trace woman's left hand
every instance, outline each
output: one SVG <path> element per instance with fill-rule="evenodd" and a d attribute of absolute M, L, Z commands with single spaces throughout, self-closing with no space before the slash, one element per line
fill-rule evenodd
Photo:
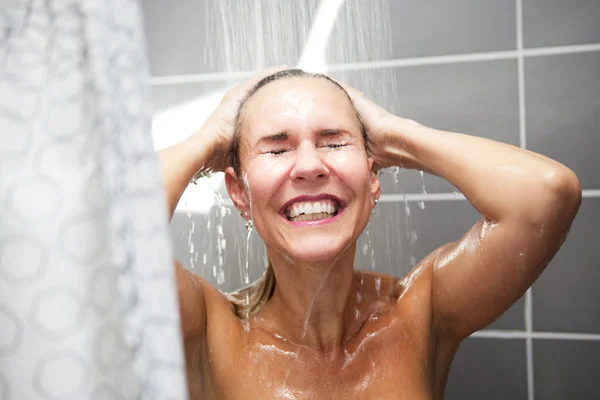
<path fill-rule="evenodd" d="M 350 96 L 362 122 L 367 132 L 369 153 L 375 159 L 376 169 L 400 165 L 397 160 L 401 159 L 400 166 L 409 168 L 413 167 L 410 162 L 411 158 L 405 150 L 405 146 L 406 142 L 402 132 L 402 126 L 418 126 L 419 124 L 413 121 L 395 116 L 370 100 L 361 92 L 347 85 L 341 84 Z"/>

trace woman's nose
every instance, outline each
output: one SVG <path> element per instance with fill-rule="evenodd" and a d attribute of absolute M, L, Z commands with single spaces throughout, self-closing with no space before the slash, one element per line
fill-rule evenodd
<path fill-rule="evenodd" d="M 305 144 L 307 145 L 301 146 L 297 149 L 295 164 L 291 172 L 291 178 L 295 180 L 315 180 L 324 179 L 329 176 L 329 170 L 323 161 L 317 149 L 312 145 Z"/>

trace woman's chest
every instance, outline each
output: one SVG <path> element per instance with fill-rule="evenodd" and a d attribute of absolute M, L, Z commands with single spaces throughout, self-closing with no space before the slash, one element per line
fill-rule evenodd
<path fill-rule="evenodd" d="M 400 332 L 390 330 L 367 334 L 363 340 L 353 343 L 342 349 L 341 353 L 331 358 L 314 356 L 310 350 L 301 347 L 282 349 L 273 345 L 251 345 L 236 354 L 209 365 L 211 386 L 215 390 L 213 398 L 235 399 L 261 398 L 306 399 L 404 399 L 422 399 L 431 398 L 432 373 L 431 348 L 427 335 L 415 335 L 409 332 Z"/>

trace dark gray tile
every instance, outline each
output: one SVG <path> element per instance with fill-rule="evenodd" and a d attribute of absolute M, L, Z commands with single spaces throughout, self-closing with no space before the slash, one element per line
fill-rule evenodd
<path fill-rule="evenodd" d="M 584 198 L 579 212 L 574 222 L 568 237 L 560 250 L 533 287 L 532 291 L 533 305 L 533 327 L 535 331 L 600 333 L 600 292 L 597 287 L 600 280 L 600 268 L 598 268 L 600 257 L 600 247 L 597 243 L 600 236 L 600 198 Z"/>
<path fill-rule="evenodd" d="M 451 367 L 444 399 L 447 400 L 484 399 L 488 400 L 527 399 L 527 383 L 526 360 L 525 339 L 509 339 L 467 338 L 460 346 Z"/>
<path fill-rule="evenodd" d="M 257 34 L 253 1 L 221 0 L 172 0 L 168 1 L 158 0 L 143 0 L 142 4 L 145 21 L 145 28 L 151 75 L 155 76 L 230 71 L 244 71 L 257 69 Z"/>
<path fill-rule="evenodd" d="M 518 84 L 517 77 L 517 62 L 513 60 L 496 61 L 464 63 L 411 67 L 376 69 L 333 73 L 336 78 L 358 88 L 374 101 L 394 114 L 415 120 L 425 125 L 438 129 L 475 135 L 519 146 Z M 424 188 L 427 193 L 451 192 L 455 189 L 443 179 L 425 174 L 423 180 L 418 172 L 403 170 L 398 176 L 398 181 L 390 174 L 385 174 L 381 177 L 383 193 L 422 193 Z"/>
<path fill-rule="evenodd" d="M 507 50 L 516 49 L 516 23 L 514 2 L 490 0 L 456 0 L 451 2 L 443 0 L 413 1 L 402 0 L 347 0 L 340 12 L 327 49 L 329 63 L 336 63 L 429 56 Z"/>
<path fill-rule="evenodd" d="M 263 0 L 261 4 L 262 23 L 261 27 L 264 44 L 263 48 L 264 66 L 284 65 L 293 66 L 297 64 L 302 53 L 312 25 L 320 0 L 297 0 L 290 2 L 267 0 Z"/>
<path fill-rule="evenodd" d="M 596 0 L 572 0 L 568 1 L 558 0 L 523 0 L 523 35 L 524 47 L 554 46 L 580 44 L 600 42 L 600 3 Z"/>
<path fill-rule="evenodd" d="M 379 203 L 368 227 L 368 237 L 366 232 L 359 238 L 355 268 L 375 271 L 401 277 L 407 274 L 420 260 L 439 247 L 462 237 L 481 216 L 465 199 L 456 201 L 432 201 L 421 204 L 414 202 L 391 202 Z M 502 316 L 488 327 L 488 329 L 524 330 L 524 300 L 520 299 Z"/>
<path fill-rule="evenodd" d="M 598 361 L 600 357 L 600 341 L 559 340 L 533 339 L 533 362 L 535 397 L 539 399 L 550 400 L 576 399 L 581 400 L 595 400 L 600 398 L 600 393 Z"/>
<path fill-rule="evenodd" d="M 600 102 L 597 97 L 600 92 L 600 80 L 597 75 L 600 70 L 600 52 L 585 53 L 525 58 L 525 79 L 527 147 L 567 165 L 578 175 L 584 189 L 600 189 L 600 158 L 597 153 L 600 148 Z"/>

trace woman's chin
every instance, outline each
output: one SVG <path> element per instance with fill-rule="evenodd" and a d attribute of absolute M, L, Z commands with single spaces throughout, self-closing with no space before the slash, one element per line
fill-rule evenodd
<path fill-rule="evenodd" d="M 337 246 L 333 247 L 320 245 L 322 246 L 300 247 L 291 249 L 288 253 L 291 258 L 301 263 L 321 263 L 333 263 L 339 258 L 348 247 Z"/>

